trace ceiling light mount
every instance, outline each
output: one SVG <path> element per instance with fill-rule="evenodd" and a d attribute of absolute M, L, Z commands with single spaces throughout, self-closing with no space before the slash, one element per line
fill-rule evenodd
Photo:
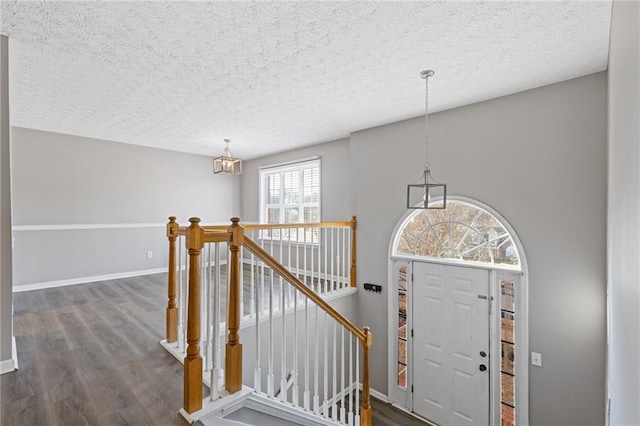
<path fill-rule="evenodd" d="M 407 185 L 407 208 L 412 209 L 446 209 L 446 201 L 447 189 L 446 184 L 438 182 L 431 176 L 431 170 L 428 152 L 429 144 L 428 121 L 429 112 L 428 107 L 428 87 L 429 79 L 436 73 L 432 70 L 425 70 L 420 73 L 420 77 L 425 80 L 425 146 L 424 169 L 422 176 L 416 183 Z"/>

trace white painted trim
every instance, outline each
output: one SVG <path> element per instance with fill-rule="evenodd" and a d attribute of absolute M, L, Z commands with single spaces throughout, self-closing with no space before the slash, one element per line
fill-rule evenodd
<path fill-rule="evenodd" d="M 389 403 L 389 399 L 388 399 L 387 395 L 383 394 L 383 393 L 372 388 L 370 388 L 370 395 L 381 401 L 385 403 Z M 362 391 L 362 384 L 360 384 L 360 388 Z"/>
<path fill-rule="evenodd" d="M 116 224 L 61 224 L 55 225 L 51 224 L 37 225 L 17 225 L 12 227 L 13 232 L 30 231 L 49 231 L 72 230 L 86 230 L 109 229 L 120 229 L 143 228 L 151 228 L 166 227 L 166 223 L 120 223 Z"/>
<path fill-rule="evenodd" d="M 128 272 L 117 273 L 87 277 L 83 277 L 52 281 L 15 286 L 13 288 L 13 293 L 35 290 L 58 287 L 72 285 L 82 284 L 100 281 L 119 279 L 167 272 L 167 267 L 153 269 L 132 271 Z"/>
<path fill-rule="evenodd" d="M 308 157 L 296 160 L 292 160 L 290 161 L 273 164 L 262 166 L 257 169 L 260 171 L 265 170 L 298 164 L 312 161 L 316 160 L 320 160 L 322 158 L 319 156 L 315 156 L 311 157 Z"/>
<path fill-rule="evenodd" d="M 18 370 L 18 362 L 17 353 L 16 340 L 14 335 L 12 338 L 12 358 L 7 360 L 1 361 L 0 364 L 0 375 L 12 372 Z"/>

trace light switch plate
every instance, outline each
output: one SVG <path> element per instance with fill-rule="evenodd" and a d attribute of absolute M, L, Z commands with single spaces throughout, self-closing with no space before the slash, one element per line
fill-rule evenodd
<path fill-rule="evenodd" d="M 531 364 L 535 366 L 541 367 L 542 365 L 542 356 L 540 353 L 532 352 L 531 353 Z"/>

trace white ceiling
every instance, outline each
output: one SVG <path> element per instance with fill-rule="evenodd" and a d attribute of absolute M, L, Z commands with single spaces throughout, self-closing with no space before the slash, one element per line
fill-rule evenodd
<path fill-rule="evenodd" d="M 354 131 L 424 114 L 424 83 L 417 74 L 427 68 L 437 70 L 430 82 L 430 112 L 447 109 L 606 70 L 612 1 L 539 1 L 305 2 L 66 2 L 2 0 L 0 32 L 10 37 L 11 120 L 12 125 L 214 156 L 222 152 L 224 138 L 231 138 L 234 155 L 249 158 L 347 136 Z"/>

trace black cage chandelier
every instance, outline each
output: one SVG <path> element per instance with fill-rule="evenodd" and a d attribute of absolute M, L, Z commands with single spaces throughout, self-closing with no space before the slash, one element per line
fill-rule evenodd
<path fill-rule="evenodd" d="M 429 78 L 434 75 L 434 70 L 425 70 L 420 73 L 420 77 L 425 80 L 425 145 L 424 168 L 423 175 L 416 183 L 407 185 L 407 209 L 446 209 L 446 201 L 447 189 L 446 184 L 435 181 L 431 175 L 431 171 L 428 153 L 429 144 L 428 123 L 428 86 Z"/>

